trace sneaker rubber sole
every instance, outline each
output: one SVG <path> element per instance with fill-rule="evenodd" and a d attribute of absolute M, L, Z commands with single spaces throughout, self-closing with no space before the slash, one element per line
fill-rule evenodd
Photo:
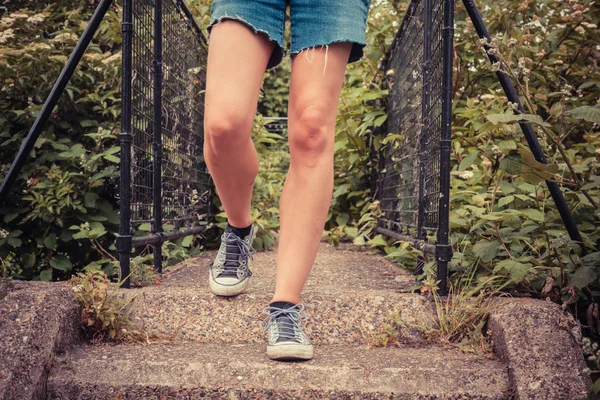
<path fill-rule="evenodd" d="M 304 345 L 293 343 L 288 344 L 284 342 L 279 344 L 267 346 L 267 354 L 270 359 L 277 360 L 285 361 L 302 360 L 308 360 L 313 358 L 313 345 Z"/>
<path fill-rule="evenodd" d="M 248 284 L 248 278 L 245 279 L 237 283 L 227 284 L 222 284 L 216 281 L 213 277 L 211 271 L 209 271 L 209 285 L 211 290 L 215 295 L 228 297 L 237 295 L 242 293 L 246 288 Z M 238 280 L 234 278 L 230 278 L 234 282 Z M 221 280 L 229 279 L 227 278 L 218 278 Z"/>

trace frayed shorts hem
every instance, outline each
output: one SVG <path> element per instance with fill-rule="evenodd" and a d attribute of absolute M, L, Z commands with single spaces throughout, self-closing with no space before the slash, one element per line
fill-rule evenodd
<path fill-rule="evenodd" d="M 249 28 L 256 34 L 260 33 L 265 35 L 275 46 L 265 69 L 272 69 L 279 65 L 287 54 L 291 56 L 307 52 L 307 50 L 320 47 L 325 47 L 327 61 L 329 46 L 336 43 L 352 43 L 348 64 L 364 59 L 364 49 L 366 45 L 366 36 L 365 29 L 370 0 L 346 0 L 340 4 L 334 3 L 310 3 L 314 0 L 295 0 L 290 4 L 290 0 L 264 0 L 256 3 L 245 0 L 212 0 L 210 23 L 207 28 L 209 37 L 212 27 L 227 19 L 239 21 Z M 286 5 L 291 7 L 291 19 L 292 37 L 291 50 L 286 48 L 284 44 L 284 33 L 286 14 Z"/>
<path fill-rule="evenodd" d="M 267 70 L 268 69 L 274 68 L 282 62 L 283 58 L 288 52 L 283 43 L 273 38 L 268 31 L 254 27 L 251 23 L 238 16 L 222 16 L 222 17 L 215 19 L 211 21 L 207 28 L 210 38 L 210 32 L 213 27 L 218 24 L 227 19 L 237 21 L 242 23 L 252 30 L 256 34 L 262 33 L 267 36 L 270 41 L 275 42 L 275 46 L 267 66 Z"/>

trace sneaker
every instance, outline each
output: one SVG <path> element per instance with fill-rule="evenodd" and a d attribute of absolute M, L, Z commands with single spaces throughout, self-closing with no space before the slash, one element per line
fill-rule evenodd
<path fill-rule="evenodd" d="M 302 330 L 301 325 L 305 318 L 303 314 L 304 307 L 301 303 L 287 308 L 267 307 L 263 309 L 263 314 L 268 315 L 263 322 L 263 326 L 268 335 L 267 355 L 272 359 L 277 360 L 307 360 L 313 358 L 313 347 L 310 341 L 304 334 Z"/>
<path fill-rule="evenodd" d="M 252 259 L 252 254 L 254 251 L 252 244 L 256 235 L 254 225 L 252 225 L 250 233 L 246 237 L 241 238 L 234 233 L 226 229 L 221 238 L 221 244 L 215 260 L 211 264 L 209 268 L 209 286 L 214 294 L 222 296 L 234 296 L 243 292 L 246 288 L 249 278 L 252 274 L 249 264 L 249 259 Z"/>

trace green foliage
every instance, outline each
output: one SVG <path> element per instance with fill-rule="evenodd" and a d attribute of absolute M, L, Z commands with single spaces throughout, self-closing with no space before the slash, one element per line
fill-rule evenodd
<path fill-rule="evenodd" d="M 526 114 L 514 115 L 515 105 L 507 102 L 493 73 L 499 66 L 488 66 L 481 45 L 470 23 L 461 23 L 456 33 L 456 50 L 461 60 L 456 66 L 456 85 L 453 154 L 454 162 L 451 195 L 451 239 L 456 252 L 450 266 L 458 273 L 479 260 L 482 275 L 500 274 L 519 282 L 518 289 L 568 304 L 593 302 L 600 285 L 596 272 L 600 239 L 598 202 L 600 190 L 597 164 L 600 146 L 597 98 L 600 75 L 597 68 L 589 68 L 595 62 L 584 54 L 595 48 L 598 38 L 595 27 L 599 19 L 598 9 L 589 2 L 531 1 L 514 6 L 510 0 L 486 5 L 486 22 L 497 34 L 489 44 L 505 66 L 505 70 L 518 89 Z M 582 258 L 579 246 L 568 238 L 556 207 L 545 185 L 544 180 L 552 180 L 560 184 L 590 254 Z M 548 157 L 548 166 L 537 162 L 530 151 L 516 122 L 525 120 L 531 122 Z M 457 22 L 465 17 L 464 10 L 458 8 Z"/>
<path fill-rule="evenodd" d="M 65 279 L 89 264 L 98 263 L 108 255 L 118 224 L 116 179 L 119 147 L 116 139 L 119 127 L 120 99 L 120 10 L 115 6 L 105 18 L 93 43 L 88 50 L 30 155 L 14 186 L 9 201 L 0 208 L 0 257 L 9 275 L 18 278 L 47 280 Z M 59 1 L 46 6 L 34 2 L 30 8 L 4 14 L 0 20 L 0 175 L 4 176 L 67 58 L 95 7 L 87 3 L 75 8 L 71 2 Z M 105 272 L 112 273 L 112 267 Z"/>

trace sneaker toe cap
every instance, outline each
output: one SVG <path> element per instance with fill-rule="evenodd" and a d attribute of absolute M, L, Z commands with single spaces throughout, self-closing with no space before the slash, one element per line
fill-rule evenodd
<path fill-rule="evenodd" d="M 242 281 L 236 277 L 217 277 L 213 280 L 217 283 L 221 285 L 235 285 L 240 283 Z"/>

